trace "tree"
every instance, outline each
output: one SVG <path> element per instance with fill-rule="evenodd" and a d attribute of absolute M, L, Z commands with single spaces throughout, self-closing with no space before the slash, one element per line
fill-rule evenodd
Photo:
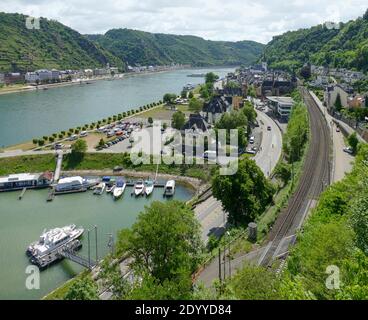
<path fill-rule="evenodd" d="M 74 282 L 70 288 L 68 290 L 64 297 L 65 300 L 98 300 L 99 298 L 98 299 L 97 287 L 95 283 L 91 278 L 87 276 Z"/>
<path fill-rule="evenodd" d="M 308 138 L 309 126 L 307 111 L 304 105 L 298 103 L 292 110 L 288 124 L 286 134 L 284 135 L 283 148 L 287 156 L 290 163 L 294 162 L 299 160 L 302 154 L 303 149 Z"/>
<path fill-rule="evenodd" d="M 285 186 L 290 179 L 291 177 L 291 165 L 284 162 L 281 162 L 276 166 L 275 171 L 275 175 L 282 180 L 282 181 Z"/>
<path fill-rule="evenodd" d="M 147 121 L 148 121 L 149 125 L 152 126 L 153 122 L 153 118 L 151 117 L 149 117 Z"/>
<path fill-rule="evenodd" d="M 185 114 L 183 112 L 179 111 L 178 111 L 174 113 L 172 117 L 172 127 L 178 130 L 179 130 L 184 126 L 185 122 Z"/>
<path fill-rule="evenodd" d="M 348 140 L 347 138 L 350 147 L 351 147 L 354 154 L 357 152 L 358 144 L 359 144 L 359 140 L 358 140 L 356 132 L 355 132 L 350 135 L 349 134 Z"/>
<path fill-rule="evenodd" d="M 102 148 L 105 144 L 105 142 L 103 138 L 101 138 L 98 144 L 98 147 Z"/>
<path fill-rule="evenodd" d="M 71 150 L 72 148 L 72 154 L 79 155 L 84 155 L 86 153 L 87 149 L 87 144 L 85 140 L 79 139 L 72 145 Z"/>
<path fill-rule="evenodd" d="M 341 97 L 339 93 L 338 93 L 336 97 L 335 104 L 335 109 L 339 112 L 341 111 L 342 107 Z"/>
<path fill-rule="evenodd" d="M 205 75 L 205 83 L 208 84 L 212 84 L 218 80 L 219 78 L 220 77 L 212 72 L 210 72 Z"/>
<path fill-rule="evenodd" d="M 271 203 L 274 192 L 275 191 L 273 186 L 265 177 L 260 169 L 253 160 L 246 157 L 239 159 L 238 168 L 234 175 L 220 175 L 219 170 L 217 170 L 212 181 L 213 196 L 222 202 L 223 207 L 229 214 L 229 222 L 236 225 L 239 224 L 245 224 L 251 221 L 254 221 L 259 214 L 264 211 L 267 205 Z"/>
<path fill-rule="evenodd" d="M 192 91 L 190 91 L 188 95 L 188 98 L 191 99 L 195 96 L 194 95 Z M 367 98 L 367 100 L 368 100 L 368 99 Z"/>
<path fill-rule="evenodd" d="M 181 98 L 184 99 L 188 98 L 187 97 L 187 93 L 188 94 L 186 90 L 182 90 L 181 94 Z"/>
<path fill-rule="evenodd" d="M 248 102 L 246 102 L 244 106 L 241 110 L 248 120 L 249 123 L 254 123 L 255 119 L 256 121 L 257 114 L 252 104 Z"/>
<path fill-rule="evenodd" d="M 167 104 L 171 104 L 175 102 L 174 101 L 176 98 L 177 97 L 176 94 L 168 93 L 166 93 L 163 97 L 163 102 Z"/>
<path fill-rule="evenodd" d="M 359 248 L 368 256 L 368 198 L 367 194 L 363 194 L 355 200 L 353 205 L 351 209 L 351 221 L 356 237 L 355 241 L 358 248 Z"/>
<path fill-rule="evenodd" d="M 189 104 L 189 110 L 193 112 L 198 113 L 203 109 L 203 102 L 200 100 L 195 98 L 191 98 Z"/>
<path fill-rule="evenodd" d="M 280 298 L 278 293 L 280 284 L 280 280 L 279 279 L 274 272 L 262 267 L 247 265 L 245 265 L 241 270 L 237 272 L 230 282 L 225 292 L 225 296 L 227 294 L 231 297 L 235 296 L 236 299 L 247 300 L 275 300 Z"/>
<path fill-rule="evenodd" d="M 197 267 L 200 260 L 203 247 L 201 240 L 199 223 L 191 209 L 183 203 L 178 201 L 170 201 L 165 203 L 156 201 L 140 213 L 130 232 L 124 231 L 122 236 L 117 237 L 122 244 L 116 244 L 119 248 L 123 247 L 123 249 L 133 260 L 131 265 L 135 273 L 143 278 L 143 287 L 147 280 L 150 286 L 158 287 L 161 286 L 165 287 L 169 283 L 174 286 L 183 282 L 187 283 L 184 290 L 190 290 L 191 286 L 191 275 Z"/>

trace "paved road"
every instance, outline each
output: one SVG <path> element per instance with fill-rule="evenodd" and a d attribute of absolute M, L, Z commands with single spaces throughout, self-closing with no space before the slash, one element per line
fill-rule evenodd
<path fill-rule="evenodd" d="M 282 135 L 280 130 L 276 123 L 268 116 L 264 113 L 260 111 L 257 111 L 258 119 L 260 125 L 263 133 L 262 140 L 262 148 L 256 155 L 254 159 L 265 175 L 268 176 L 272 173 L 272 171 L 275 167 L 281 155 L 282 147 Z M 266 128 L 270 125 L 271 129 L 269 132 Z"/>
<path fill-rule="evenodd" d="M 350 128 L 345 124 L 333 118 L 326 110 L 322 103 L 316 95 L 312 91 L 311 94 L 312 96 L 317 103 L 317 104 L 324 114 L 328 124 L 332 133 L 333 149 L 333 161 L 332 178 L 332 182 L 336 182 L 341 180 L 345 177 L 346 173 L 349 173 L 352 169 L 354 158 L 353 156 L 343 151 L 346 146 L 344 138 L 342 132 L 336 132 L 336 126 L 334 120 L 338 122 L 340 126 L 346 126 L 347 132 L 353 132 L 354 130 Z"/>

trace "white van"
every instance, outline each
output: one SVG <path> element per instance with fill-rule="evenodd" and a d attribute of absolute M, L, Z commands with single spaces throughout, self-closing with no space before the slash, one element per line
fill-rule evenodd
<path fill-rule="evenodd" d="M 251 136 L 249 140 L 250 145 L 251 144 L 254 144 L 255 140 L 254 136 Z"/>
<path fill-rule="evenodd" d="M 215 160 L 216 160 L 217 153 L 215 152 L 217 151 L 210 151 L 208 150 L 204 152 L 203 157 L 204 159 Z"/>

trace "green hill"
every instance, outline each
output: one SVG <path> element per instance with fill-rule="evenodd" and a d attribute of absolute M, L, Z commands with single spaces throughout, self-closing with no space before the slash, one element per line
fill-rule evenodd
<path fill-rule="evenodd" d="M 368 10 L 363 17 L 346 23 L 340 23 L 339 29 L 330 29 L 323 25 L 316 26 L 308 29 L 301 29 L 296 31 L 288 32 L 282 35 L 274 37 L 272 41 L 267 44 L 264 51 L 264 57 L 271 67 L 287 69 L 293 69 L 301 67 L 304 63 L 309 62 L 319 65 L 324 65 L 334 67 L 343 67 L 368 72 Z"/>
<path fill-rule="evenodd" d="M 108 62 L 112 65 L 117 66 L 121 69 L 124 65 L 122 61 L 104 49 L 92 42 L 82 35 L 68 27 L 56 21 L 41 18 L 39 30 L 30 30 L 26 28 L 26 16 L 19 14 L 9 14 L 0 12 L 0 71 L 20 71 L 33 70 L 42 68 L 73 69 L 77 69 L 85 67 L 97 67 L 106 65 Z"/>
<path fill-rule="evenodd" d="M 249 64 L 257 60 L 263 49 L 264 45 L 256 42 L 250 41 L 230 42 L 206 40 L 200 37 L 192 36 L 161 34 L 155 34 L 146 32 L 127 29 L 112 29 L 104 35 L 87 35 L 88 38 L 96 42 L 124 61 L 131 65 L 139 64 L 144 65 L 160 65 L 173 63 L 190 64 L 194 66 L 225 65 L 232 65 Z"/>

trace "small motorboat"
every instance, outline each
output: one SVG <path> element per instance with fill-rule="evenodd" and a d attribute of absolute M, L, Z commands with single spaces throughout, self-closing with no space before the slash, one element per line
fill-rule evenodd
<path fill-rule="evenodd" d="M 101 183 L 97 185 L 94 189 L 94 190 L 93 194 L 98 195 L 102 195 L 105 190 L 106 186 L 106 184 L 102 182 Z"/>
<path fill-rule="evenodd" d="M 124 192 L 124 191 L 126 187 L 126 182 L 122 179 L 118 179 L 116 183 L 116 185 L 113 191 L 113 195 L 114 199 L 117 199 L 121 197 Z"/>
<path fill-rule="evenodd" d="M 108 193 L 112 193 L 115 187 L 115 184 L 110 182 L 110 184 L 109 182 L 106 186 L 106 192 Z"/>
<path fill-rule="evenodd" d="M 144 184 L 143 179 L 142 181 L 141 179 L 137 181 L 134 186 L 134 192 L 135 196 L 138 196 L 143 194 L 144 190 Z"/>
<path fill-rule="evenodd" d="M 164 194 L 162 195 L 167 196 L 173 196 L 175 192 L 175 181 L 173 180 L 168 180 L 166 184 L 164 190 Z"/>
<path fill-rule="evenodd" d="M 152 194 L 154 187 L 154 181 L 152 180 L 146 180 L 145 183 L 145 192 L 146 196 L 148 196 Z"/>

